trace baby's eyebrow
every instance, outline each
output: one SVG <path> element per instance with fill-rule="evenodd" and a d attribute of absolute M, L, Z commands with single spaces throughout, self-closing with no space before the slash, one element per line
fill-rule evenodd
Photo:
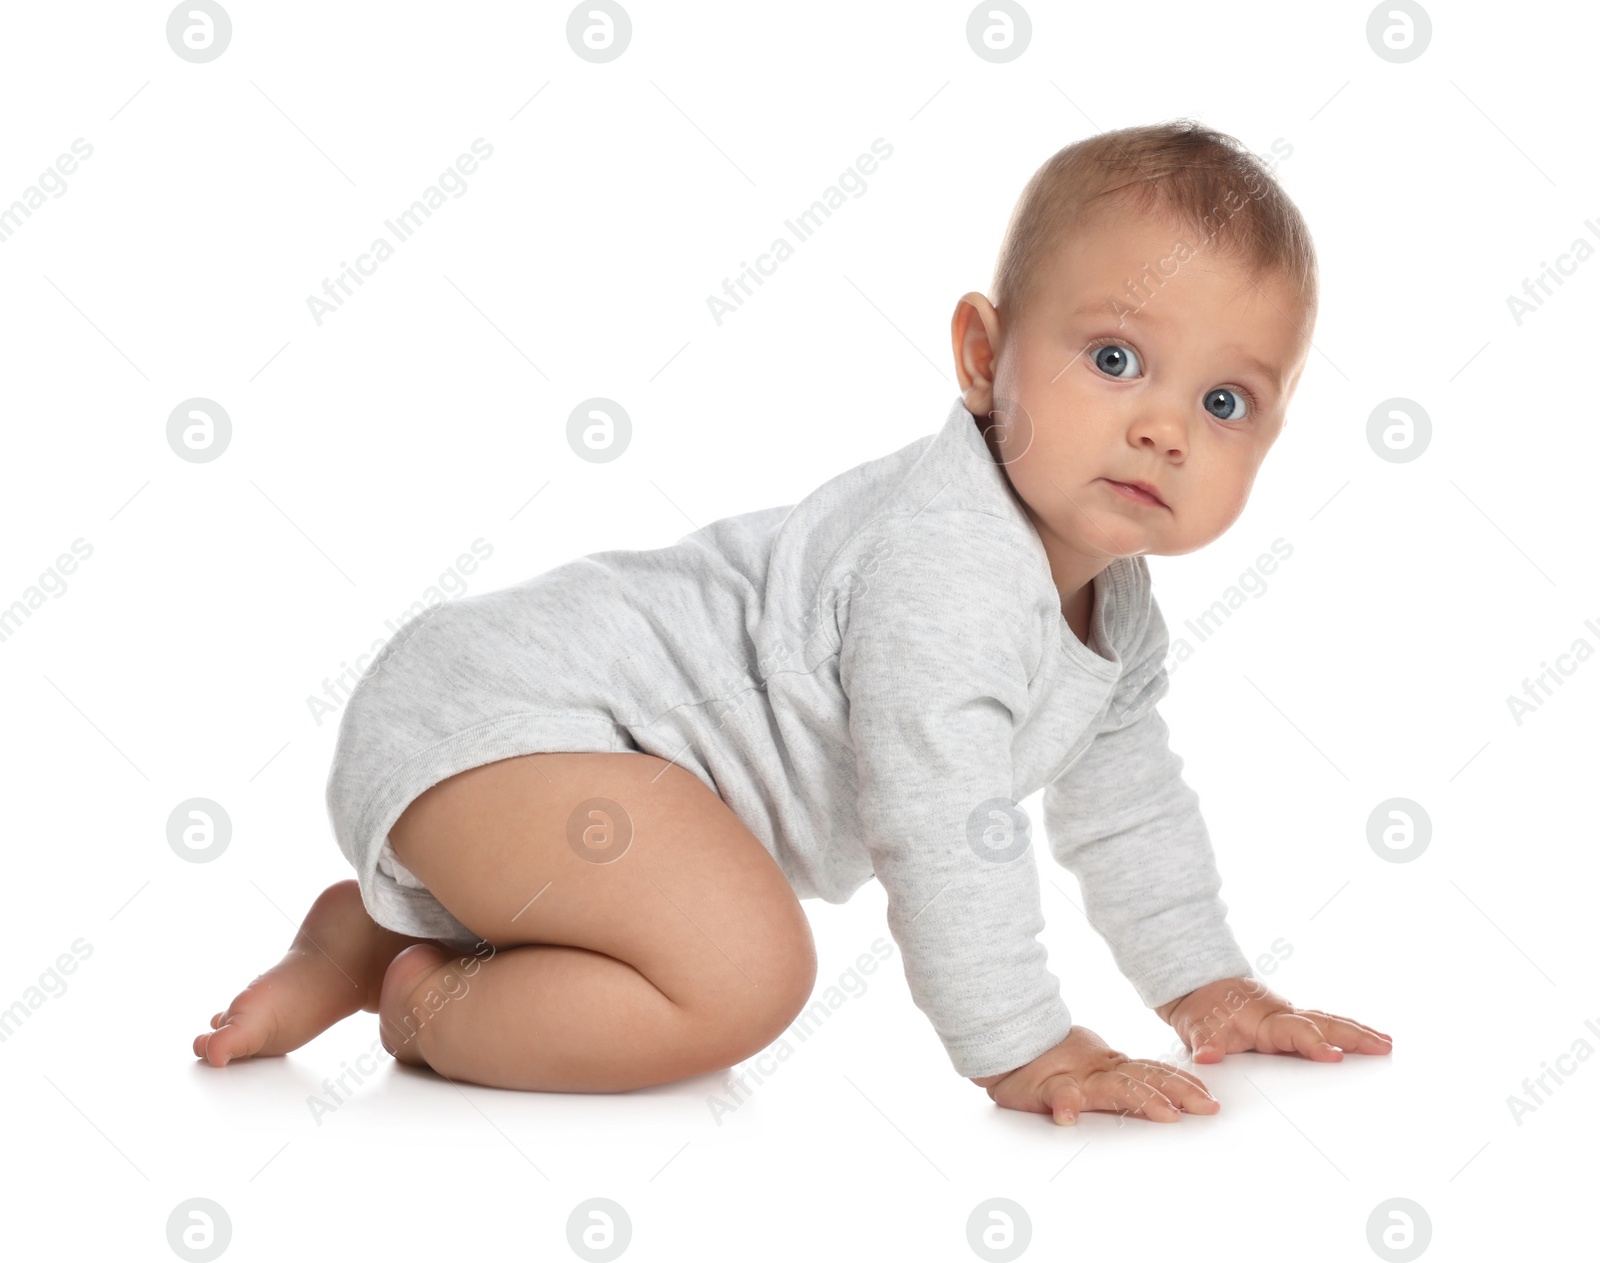
<path fill-rule="evenodd" d="M 1223 354 L 1231 354 L 1265 378 L 1271 386 L 1275 395 L 1282 395 L 1284 376 L 1283 370 L 1270 364 L 1236 344 L 1231 344 L 1220 349 Z M 1087 304 L 1080 306 L 1072 312 L 1072 318 L 1087 316 L 1110 317 L 1118 314 L 1114 304 L 1109 299 L 1106 304 Z M 1122 313 L 1122 318 L 1135 318 L 1145 323 L 1161 326 L 1169 324 L 1167 318 L 1157 313 L 1135 309 Z"/>
<path fill-rule="evenodd" d="M 1275 395 L 1281 395 L 1283 388 L 1283 372 L 1237 346 L 1224 347 L 1222 352 L 1236 355 L 1244 364 L 1253 369 L 1266 379 Z"/>

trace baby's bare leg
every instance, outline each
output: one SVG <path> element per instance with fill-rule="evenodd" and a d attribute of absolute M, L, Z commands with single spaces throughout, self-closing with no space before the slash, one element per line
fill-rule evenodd
<path fill-rule="evenodd" d="M 808 921 L 776 862 L 720 798 L 686 770 L 647 754 L 536 754 L 487 765 L 448 779 L 414 801 L 389 833 L 396 854 L 454 916 L 489 944 L 476 957 L 422 945 L 396 956 L 385 979 L 380 1006 L 382 1036 L 395 1054 L 454 1079 L 501 1087 L 551 1091 L 608 1092 L 667 1082 L 729 1066 L 765 1047 L 785 1029 L 809 997 L 817 964 Z M 569 826 L 582 841 L 569 845 Z"/>

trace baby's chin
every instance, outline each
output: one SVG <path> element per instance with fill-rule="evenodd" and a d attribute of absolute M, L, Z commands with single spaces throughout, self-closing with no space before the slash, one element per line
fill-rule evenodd
<path fill-rule="evenodd" d="M 1097 558 L 1107 562 L 1127 556 L 1165 553 L 1167 545 L 1165 534 L 1147 525 L 1140 525 L 1100 508 L 1091 508 L 1078 497 L 1080 507 L 1074 511 L 1069 504 L 1069 516 L 1064 519 L 1058 514 L 1043 517 L 1036 512 L 1030 515 L 1041 535 L 1048 532 L 1053 541 L 1082 556 Z"/>

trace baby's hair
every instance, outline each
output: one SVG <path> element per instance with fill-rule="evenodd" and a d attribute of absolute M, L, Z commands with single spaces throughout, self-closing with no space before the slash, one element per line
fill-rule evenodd
<path fill-rule="evenodd" d="M 1283 273 L 1311 316 L 1317 307 L 1318 271 L 1311 235 L 1298 210 L 1263 163 L 1235 139 L 1187 119 L 1104 132 L 1061 148 L 1033 174 L 1013 210 L 997 260 L 991 302 L 1008 322 L 1027 308 L 1034 282 L 1064 235 L 1106 211 L 1161 212 L 1166 218 L 1191 227 L 1259 275 L 1269 271 Z"/>

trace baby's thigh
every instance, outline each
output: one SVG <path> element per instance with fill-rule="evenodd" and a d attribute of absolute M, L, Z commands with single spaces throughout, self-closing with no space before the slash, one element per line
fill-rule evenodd
<path fill-rule="evenodd" d="M 629 963 L 680 1006 L 717 1011 L 752 1003 L 799 1011 L 815 982 L 816 956 L 807 918 L 777 863 L 731 809 L 692 773 L 653 755 L 629 753 L 543 753 L 502 760 L 450 777 L 413 800 L 388 834 L 397 857 L 459 921 L 497 948 L 532 943 L 561 944 L 601 952 Z"/>

